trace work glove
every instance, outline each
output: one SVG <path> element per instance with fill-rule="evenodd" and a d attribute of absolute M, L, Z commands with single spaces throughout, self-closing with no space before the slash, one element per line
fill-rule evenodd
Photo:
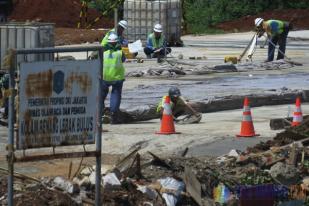
<path fill-rule="evenodd" d="M 159 53 L 162 49 L 163 48 L 155 48 L 154 53 Z"/>
<path fill-rule="evenodd" d="M 265 32 L 263 28 L 257 28 L 256 30 L 258 38 L 262 37 L 263 36 Z"/>

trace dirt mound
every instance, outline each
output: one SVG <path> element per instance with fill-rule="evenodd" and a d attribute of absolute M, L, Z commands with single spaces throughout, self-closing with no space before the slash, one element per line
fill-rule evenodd
<path fill-rule="evenodd" d="M 68 27 L 72 28 L 76 27 L 79 20 L 79 16 L 81 8 L 81 4 L 79 0 L 17 0 L 14 6 L 12 13 L 9 17 L 10 20 L 21 21 L 33 20 L 43 22 L 51 22 L 56 24 L 56 27 Z M 93 26 L 96 28 L 113 28 L 113 20 L 109 19 L 105 17 L 99 21 Z M 101 14 L 99 12 L 93 9 L 88 9 L 88 21 L 92 21 Z"/>
<path fill-rule="evenodd" d="M 106 31 L 98 30 L 80 29 L 70 28 L 56 28 L 55 31 L 55 45 L 57 46 L 64 45 L 79 44 L 88 42 L 91 43 L 96 42 L 100 42 L 103 38 Z"/>
<path fill-rule="evenodd" d="M 231 31 L 235 32 L 244 31 L 249 31 L 254 29 L 254 19 L 258 17 L 261 17 L 265 19 L 277 19 L 292 22 L 294 29 L 294 30 L 305 29 L 309 29 L 309 9 L 288 9 L 286 10 L 279 10 L 267 11 L 257 15 L 252 15 L 246 16 L 236 20 L 224 22 L 217 25 L 216 28 L 226 31 Z"/>

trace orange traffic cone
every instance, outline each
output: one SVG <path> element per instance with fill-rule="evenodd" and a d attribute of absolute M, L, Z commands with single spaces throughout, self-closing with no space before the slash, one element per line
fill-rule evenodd
<path fill-rule="evenodd" d="M 174 121 L 173 119 L 172 110 L 170 104 L 170 98 L 168 95 L 165 99 L 165 101 L 163 107 L 163 113 L 161 123 L 161 128 L 159 132 L 156 132 L 156 134 L 166 134 L 164 135 L 173 134 L 180 134 L 180 133 L 175 131 Z"/>
<path fill-rule="evenodd" d="M 295 105 L 296 107 L 293 114 L 293 119 L 292 126 L 296 126 L 300 125 L 303 120 L 303 118 L 301 108 L 301 101 L 300 97 L 297 97 Z"/>
<path fill-rule="evenodd" d="M 255 134 L 254 128 L 252 120 L 250 108 L 249 103 L 249 101 L 247 97 L 245 97 L 244 102 L 243 113 L 243 117 L 241 125 L 241 130 L 239 135 L 235 135 L 238 137 L 250 137 L 259 136 L 259 134 Z"/>

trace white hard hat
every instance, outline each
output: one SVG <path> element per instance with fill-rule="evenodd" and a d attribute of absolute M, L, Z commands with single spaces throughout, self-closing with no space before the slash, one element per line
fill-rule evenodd
<path fill-rule="evenodd" d="M 111 33 L 108 38 L 108 42 L 111 43 L 117 42 L 118 41 L 118 37 L 115 33 Z"/>
<path fill-rule="evenodd" d="M 154 31 L 157 32 L 162 32 L 163 31 L 162 26 L 163 25 L 157 24 L 154 26 Z"/>
<path fill-rule="evenodd" d="M 120 22 L 119 20 L 118 26 L 119 24 L 122 28 L 127 29 L 128 25 L 127 21 L 123 20 L 121 20 Z"/>
<path fill-rule="evenodd" d="M 255 26 L 258 26 L 256 27 L 260 26 L 260 24 L 265 20 L 261 18 L 256 18 L 255 21 Z"/>

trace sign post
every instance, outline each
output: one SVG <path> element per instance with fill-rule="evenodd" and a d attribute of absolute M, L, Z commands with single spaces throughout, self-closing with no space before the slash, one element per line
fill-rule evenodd
<path fill-rule="evenodd" d="M 92 156 L 96 156 L 96 188 L 95 201 L 96 205 L 100 205 L 101 159 L 101 136 L 102 126 L 101 122 L 102 110 L 101 85 L 103 62 L 103 48 L 100 46 L 93 46 L 89 47 L 82 47 L 26 49 L 16 50 L 16 55 L 23 54 L 32 54 L 70 52 L 78 52 L 99 51 L 99 58 L 94 60 L 58 61 L 32 62 L 21 62 L 19 70 L 19 93 L 18 117 L 16 121 L 18 126 L 18 134 L 16 140 L 16 148 L 22 150 L 36 148 L 75 145 L 96 144 L 96 151 L 90 151 L 63 153 L 18 157 L 14 158 L 14 101 L 15 95 L 11 93 L 9 104 L 9 130 L 8 153 L 9 176 L 8 179 L 8 201 L 9 205 L 13 205 L 13 178 L 14 162 L 43 160 L 44 159 L 71 158 L 75 157 Z M 13 92 L 15 87 L 14 80 L 15 72 L 13 68 L 10 71 L 10 88 Z"/>

